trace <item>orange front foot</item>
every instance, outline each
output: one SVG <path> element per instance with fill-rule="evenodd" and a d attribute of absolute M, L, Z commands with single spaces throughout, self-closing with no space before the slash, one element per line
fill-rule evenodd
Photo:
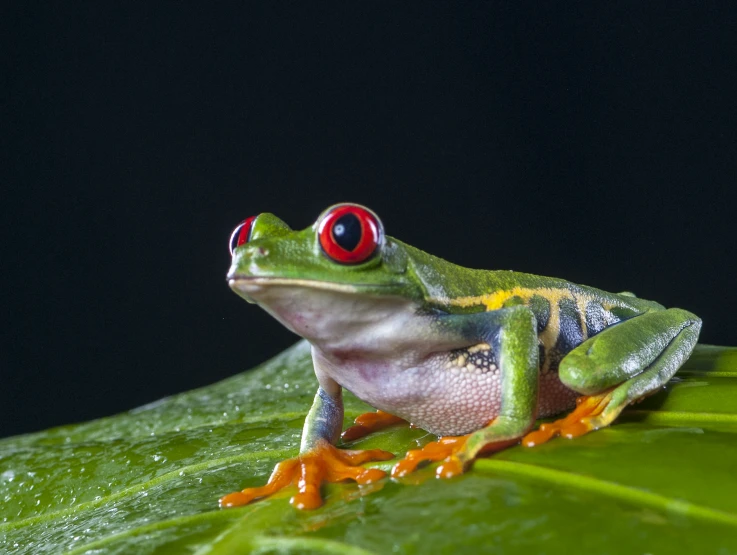
<path fill-rule="evenodd" d="M 578 397 L 576 408 L 564 418 L 550 423 L 542 424 L 539 429 L 524 436 L 522 440 L 523 445 L 530 447 L 544 443 L 558 435 L 568 438 L 578 437 L 599 428 L 601 424 L 597 418 L 607 406 L 611 398 L 611 393 L 597 395 Z"/>
<path fill-rule="evenodd" d="M 381 430 L 393 425 L 405 422 L 403 419 L 380 410 L 375 411 L 377 412 L 372 412 L 361 414 L 354 420 L 354 425 L 349 427 L 342 433 L 341 438 L 346 442 L 361 438 L 373 432 Z"/>
<path fill-rule="evenodd" d="M 469 436 L 448 436 L 441 438 L 437 441 L 426 444 L 422 449 L 409 451 L 404 458 L 393 467 L 391 474 L 394 478 L 402 477 L 414 471 L 421 462 L 426 461 L 434 462 L 441 460 L 445 461 L 437 468 L 436 473 L 438 477 L 449 478 L 463 473 L 463 465 L 457 455 L 463 448 Z"/>
<path fill-rule="evenodd" d="M 379 460 L 389 460 L 395 455 L 379 449 L 367 450 L 340 450 L 323 440 L 312 450 L 295 458 L 286 460 L 277 464 L 267 484 L 261 487 L 249 488 L 223 496 L 219 501 L 221 507 L 225 508 L 245 505 L 258 498 L 269 496 L 293 484 L 298 487 L 298 493 L 289 501 L 296 509 L 313 509 L 321 507 L 323 500 L 319 490 L 323 482 L 333 483 L 352 479 L 359 484 L 369 484 L 384 477 L 387 473 L 377 468 L 366 469 L 359 465 L 367 462 Z"/>

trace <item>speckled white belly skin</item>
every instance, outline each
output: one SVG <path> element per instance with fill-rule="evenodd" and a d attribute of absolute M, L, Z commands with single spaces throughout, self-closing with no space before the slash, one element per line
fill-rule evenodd
<path fill-rule="evenodd" d="M 400 417 L 438 436 L 460 435 L 470 433 L 486 426 L 498 415 L 501 407 L 501 388 L 502 374 L 487 344 L 483 343 L 478 346 L 433 354 L 421 364 L 404 367 L 397 363 L 357 359 L 337 361 L 316 349 L 312 349 L 316 367 L 371 406 Z M 572 408 L 578 394 L 561 383 L 556 372 L 552 371 L 540 375 L 538 410 L 539 416 L 548 416 Z"/>

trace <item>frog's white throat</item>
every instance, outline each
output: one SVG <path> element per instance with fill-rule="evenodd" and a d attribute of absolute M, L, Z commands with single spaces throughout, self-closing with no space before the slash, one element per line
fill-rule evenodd
<path fill-rule="evenodd" d="M 379 295 L 364 293 L 353 285 L 314 281 L 272 278 L 268 279 L 230 279 L 229 284 L 234 290 L 254 301 L 290 330 L 304 338 L 324 352 L 362 351 L 364 355 L 382 356 L 411 340 L 410 336 L 418 317 L 416 304 L 398 295 Z"/>

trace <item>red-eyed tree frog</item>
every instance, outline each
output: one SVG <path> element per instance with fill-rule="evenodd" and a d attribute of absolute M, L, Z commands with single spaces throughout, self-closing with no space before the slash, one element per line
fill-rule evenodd
<path fill-rule="evenodd" d="M 559 279 L 509 271 L 469 269 L 444 261 L 386 235 L 377 214 L 357 204 L 331 205 L 309 228 L 296 232 L 272 214 L 264 213 L 243 221 L 231 235 L 232 264 L 227 276 L 231 289 L 250 303 L 257 303 L 291 331 L 310 342 L 318 389 L 304 425 L 299 456 L 279 463 L 266 485 L 226 495 L 219 500 L 222 507 L 242 505 L 293 484 L 299 489 L 290 502 L 300 510 L 321 506 L 320 484 L 351 479 L 362 485 L 385 477 L 382 469 L 361 467 L 364 462 L 393 459 L 393 454 L 377 449 L 360 451 L 337 449 L 343 421 L 342 387 L 378 410 L 361 416 L 341 436 L 346 442 L 388 426 L 407 421 L 436 435 L 439 439 L 407 454 L 392 467 L 393 478 L 411 473 L 422 461 L 440 461 L 436 475 L 445 479 L 463 473 L 478 455 L 519 443 L 532 447 L 556 436 L 575 437 L 611 424 L 625 407 L 660 389 L 692 353 L 702 322 L 692 313 L 638 298 L 630 292 L 614 294 Z M 570 415 L 531 431 L 537 419 L 572 409 Z"/>

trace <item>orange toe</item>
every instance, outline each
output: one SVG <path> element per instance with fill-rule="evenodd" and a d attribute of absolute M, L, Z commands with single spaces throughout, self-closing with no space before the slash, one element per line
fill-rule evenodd
<path fill-rule="evenodd" d="M 318 444 L 316 448 L 295 458 L 278 463 L 265 486 L 247 489 L 220 497 L 220 507 L 234 507 L 247 504 L 256 499 L 268 496 L 292 485 L 297 485 L 298 492 L 289 502 L 297 509 L 314 509 L 320 507 L 323 501 L 320 491 L 321 485 L 325 482 L 335 483 L 345 480 L 353 480 L 360 484 L 369 484 L 382 478 L 387 474 L 383 471 L 375 468 L 366 469 L 359 465 L 365 462 L 392 459 L 394 454 L 377 449 L 362 451 L 341 451 L 324 440 Z"/>
<path fill-rule="evenodd" d="M 457 476 L 463 473 L 464 471 L 463 465 L 457 457 L 450 456 L 436 468 L 436 476 L 440 478 L 449 478 Z"/>
<path fill-rule="evenodd" d="M 289 485 L 293 482 L 294 477 L 298 464 L 299 458 L 285 460 L 276 465 L 268 482 L 265 486 L 253 488 L 247 488 L 241 491 L 228 494 L 220 498 L 219 503 L 221 507 L 226 508 L 241 506 L 249 503 L 255 499 L 271 495 Z"/>
<path fill-rule="evenodd" d="M 393 425 L 405 422 L 403 419 L 385 412 L 378 410 L 374 412 L 365 413 L 358 416 L 354 421 L 354 425 L 349 427 L 342 433 L 341 438 L 346 442 L 361 438 L 373 432 L 378 431 Z"/>
<path fill-rule="evenodd" d="M 539 429 L 525 435 L 522 440 L 523 445 L 530 447 L 544 443 L 559 435 L 568 438 L 579 437 L 597 428 L 591 420 L 601 414 L 608 404 L 611 398 L 610 392 L 598 395 L 578 397 L 576 408 L 567 416 L 554 422 L 542 424 Z"/>
<path fill-rule="evenodd" d="M 438 476 L 443 477 L 450 477 L 459 474 L 463 472 L 463 466 L 455 455 L 463 448 L 468 436 L 449 436 L 441 438 L 437 441 L 426 444 L 422 449 L 416 450 L 410 450 L 403 459 L 398 462 L 393 468 L 391 474 L 395 478 L 404 476 L 416 470 L 417 466 L 424 461 L 428 461 L 433 462 L 445 459 L 445 463 L 438 468 Z"/>
<path fill-rule="evenodd" d="M 219 505 L 224 508 L 236 507 L 244 505 L 250 502 L 251 498 L 250 498 L 245 494 L 241 492 L 235 492 L 222 496 L 219 500 Z"/>

